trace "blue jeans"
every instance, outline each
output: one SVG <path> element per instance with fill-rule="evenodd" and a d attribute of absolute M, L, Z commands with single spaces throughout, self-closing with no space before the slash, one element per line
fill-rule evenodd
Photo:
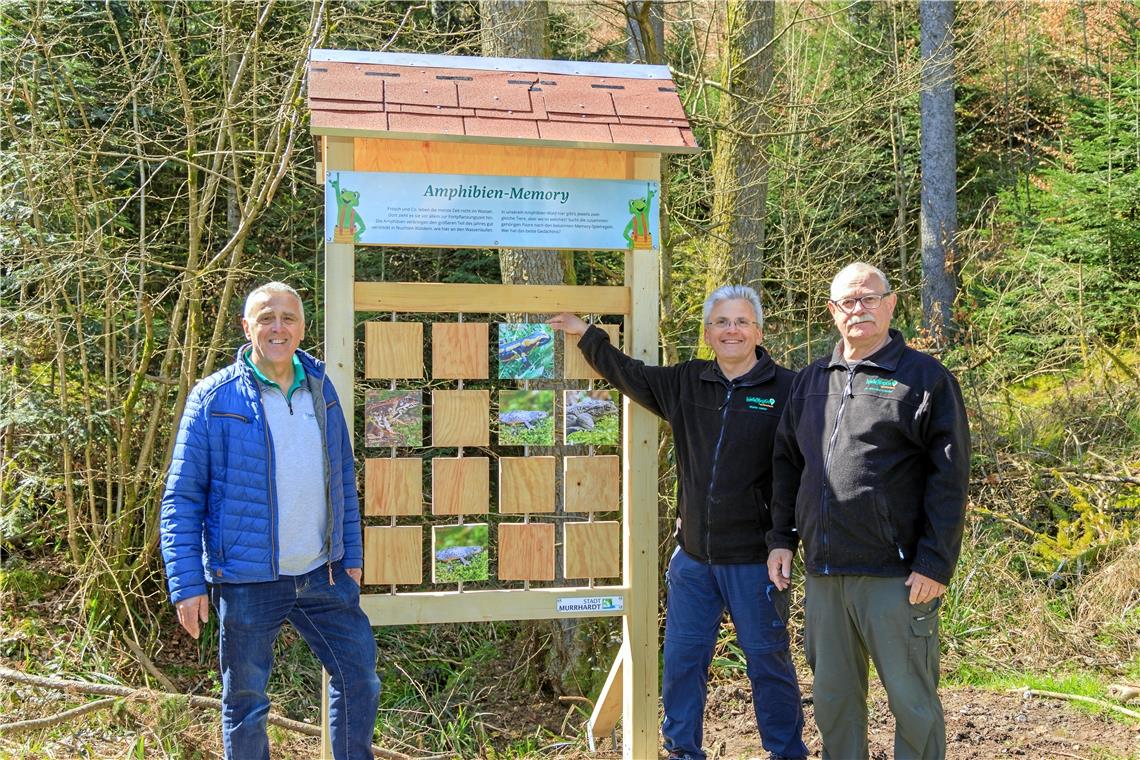
<path fill-rule="evenodd" d="M 211 585 L 211 598 L 219 616 L 223 743 L 227 760 L 268 760 L 270 756 L 266 728 L 270 704 L 266 691 L 273 660 L 273 644 L 284 621 L 291 622 L 329 673 L 329 715 L 332 750 L 335 760 L 371 760 L 371 741 L 379 702 L 380 681 L 376 671 L 377 648 L 370 623 L 359 605 L 359 588 L 338 561 L 331 566 L 335 583 L 330 585 L 330 570 L 326 564 L 302 576 L 282 576 L 276 581 L 269 582 Z"/>
<path fill-rule="evenodd" d="M 708 673 L 723 613 L 727 609 L 735 625 L 737 640 L 745 656 L 757 723 L 764 749 L 780 757 L 803 758 L 809 753 L 801 738 L 804 722 L 797 676 L 789 653 L 789 640 L 785 623 L 787 616 L 787 593 L 778 591 L 768 579 L 765 564 L 703 564 L 678 549 L 671 559 L 666 577 L 668 597 L 664 652 L 662 694 L 665 718 L 662 727 L 665 749 L 672 754 L 694 760 L 705 760 L 707 754 L 701 749 Z"/>

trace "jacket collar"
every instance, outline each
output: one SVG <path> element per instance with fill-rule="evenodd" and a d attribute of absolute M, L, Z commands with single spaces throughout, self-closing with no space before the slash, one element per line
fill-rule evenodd
<path fill-rule="evenodd" d="M 776 364 L 762 346 L 756 346 L 757 363 L 749 371 L 732 381 L 728 380 L 723 373 L 715 360 L 710 361 L 700 374 L 700 379 L 704 381 L 717 382 L 726 385 L 736 384 L 749 386 L 762 384 L 774 378 L 776 371 Z"/>
<path fill-rule="evenodd" d="M 319 383 L 323 381 L 324 377 L 325 364 L 304 350 L 298 349 L 295 353 L 295 357 L 299 360 L 305 373 L 307 380 L 315 380 Z M 235 356 L 235 361 L 240 371 L 252 381 L 256 378 L 244 358 L 252 348 L 252 343 L 247 342 L 238 349 Z"/>
<path fill-rule="evenodd" d="M 872 355 L 856 362 L 860 366 L 874 367 L 889 372 L 895 371 L 907 344 L 901 333 L 893 328 L 889 328 L 890 339 L 886 344 Z M 843 344 L 841 339 L 834 348 L 828 369 L 842 368 L 847 369 L 847 363 L 843 356 Z"/>

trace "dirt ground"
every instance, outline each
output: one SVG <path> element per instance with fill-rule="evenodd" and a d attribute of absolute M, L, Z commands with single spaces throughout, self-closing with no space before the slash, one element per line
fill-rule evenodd
<path fill-rule="evenodd" d="M 942 695 L 947 727 L 948 757 L 952 760 L 990 760 L 1001 758 L 1101 760 L 1140 760 L 1140 723 L 1128 724 L 1086 711 L 1067 701 L 967 688 L 943 688 Z M 553 758 L 560 760 L 616 760 L 620 757 L 620 726 L 616 751 L 610 739 L 601 740 L 598 753 L 587 753 L 579 736 L 584 721 L 579 711 L 559 702 L 548 694 L 525 696 L 500 690 L 472 709 L 483 717 L 496 748 L 486 748 L 482 757 L 521 759 L 508 747 L 527 737 L 543 737 L 526 759 Z M 111 721 L 84 718 L 27 745 L 27 735 L 0 735 L 0 759 L 121 758 L 137 756 L 140 724 L 130 719 Z M 712 686 L 706 711 L 705 744 L 711 760 L 747 760 L 768 757 L 760 748 L 746 680 L 720 680 Z M 869 738 L 872 760 L 891 759 L 893 722 L 880 686 L 873 684 Z M 207 711 L 197 714 L 181 739 L 193 749 L 190 755 L 205 759 L 220 758 L 216 712 Z M 319 741 L 288 732 L 273 731 L 273 756 L 279 760 L 303 760 L 319 756 Z M 44 714 L 44 704 L 35 707 L 23 701 L 33 694 L 21 687 L 5 699 L 9 720 Z M 820 758 L 820 742 L 815 727 L 808 693 L 806 737 L 813 758 Z M 147 740 L 146 756 L 165 757 L 153 728 L 140 731 Z M 405 748 L 386 744 L 387 749 L 408 752 L 413 759 L 428 756 Z M 460 757 L 452 754 L 434 754 L 433 759 Z"/>
<path fill-rule="evenodd" d="M 1078 709 L 1069 702 L 968 688 L 944 688 L 941 692 L 947 728 L 948 754 L 949 760 L 992 760 L 996 758 L 1075 758 L 1079 760 L 1140 759 L 1140 724 L 1130 725 Z M 760 749 L 747 682 L 724 683 L 711 689 L 706 715 L 705 744 L 710 760 L 741 760 L 768 756 Z M 870 717 L 869 740 L 872 760 L 886 760 L 892 757 L 893 722 L 881 687 L 872 687 L 873 704 Z M 807 724 L 805 734 L 812 758 L 819 758 L 821 746 L 810 703 L 805 706 Z M 590 758 L 620 758 L 620 751 L 591 755 L 580 753 L 562 755 L 575 760 Z"/>

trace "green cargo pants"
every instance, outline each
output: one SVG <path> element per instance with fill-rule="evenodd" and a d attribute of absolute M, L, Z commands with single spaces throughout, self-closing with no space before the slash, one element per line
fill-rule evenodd
<path fill-rule="evenodd" d="M 813 697 L 816 723 L 822 735 L 824 760 L 855 760 L 868 757 L 867 725 L 868 661 L 872 660 L 887 692 L 889 705 L 896 720 L 894 755 L 895 760 L 944 760 L 946 751 L 943 710 L 937 694 L 939 675 L 938 600 L 911 606 L 905 579 L 864 576 L 822 576 L 806 575 L 805 628 L 806 658 L 814 674 Z"/>

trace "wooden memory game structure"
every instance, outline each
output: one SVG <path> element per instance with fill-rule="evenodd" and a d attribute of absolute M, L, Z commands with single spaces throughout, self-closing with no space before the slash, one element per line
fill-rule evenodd
<path fill-rule="evenodd" d="M 583 248 L 560 235 L 554 245 L 524 245 L 505 227 L 492 246 L 469 242 L 465 231 L 485 231 L 478 202 L 462 215 L 440 220 L 437 234 L 416 235 L 415 224 L 384 237 L 397 212 L 368 216 L 359 197 L 337 184 L 345 176 L 362 184 L 361 174 L 463 178 L 479 186 L 509 177 L 541 178 L 551 182 L 630 182 L 659 188 L 661 154 L 698 151 L 668 69 L 654 66 L 316 50 L 310 53 L 308 85 L 311 127 L 319 148 L 318 176 L 335 194 L 326 198 L 325 287 L 325 358 L 351 429 L 359 382 L 355 375 L 357 313 L 391 314 L 391 320 L 365 323 L 365 380 L 424 380 L 424 323 L 398 320 L 400 314 L 459 316 L 430 324 L 432 448 L 455 447 L 458 455 L 431 460 L 430 514 L 462 523 L 467 515 L 489 515 L 492 463 L 498 470 L 497 513 L 514 519 L 498 522 L 498 578 L 512 587 L 467 589 L 460 583 L 433 591 L 399 590 L 423 584 L 424 462 L 413 456 L 365 457 L 365 591 L 360 604 L 375 626 L 486 621 L 621 616 L 624 641 L 589 723 L 591 744 L 623 720 L 623 753 L 628 758 L 656 757 L 658 728 L 657 420 L 649 411 L 622 399 L 620 444 L 612 455 L 563 457 L 564 513 L 586 513 L 580 522 L 563 521 L 560 541 L 554 523 L 529 518 L 554 511 L 555 457 L 465 455 L 464 447 L 486 448 L 489 443 L 489 391 L 463 389 L 464 379 L 487 378 L 488 326 L 470 315 L 573 313 L 621 316 L 624 352 L 649 364 L 657 364 L 659 253 L 645 205 L 630 222 L 624 256 L 623 286 L 506 285 L 356 281 L 356 246 L 368 244 L 443 247 Z M 597 378 L 568 340 L 562 377 L 570 381 Z M 562 544 L 565 585 L 553 585 L 555 543 Z M 592 511 L 620 512 L 620 520 L 594 521 Z M 434 547 L 429 558 L 466 556 Z M 455 381 L 456 388 L 439 389 L 437 380 Z"/>

